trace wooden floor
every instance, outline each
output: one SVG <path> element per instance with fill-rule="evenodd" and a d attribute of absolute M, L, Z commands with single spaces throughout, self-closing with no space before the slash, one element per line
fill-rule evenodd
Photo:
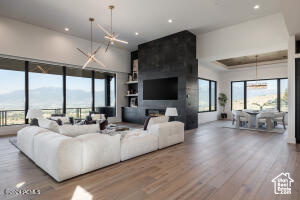
<path fill-rule="evenodd" d="M 197 130 L 186 131 L 184 143 L 177 145 L 104 168 L 60 183 L 56 182 L 13 146 L 9 142 L 7 137 L 0 138 L 0 199 L 49 199 L 53 200 L 64 199 L 81 199 L 85 200 L 92 199 L 150 199 L 154 200 L 163 199 L 198 199 L 218 199 L 222 200 L 247 199 L 268 200 L 283 199 L 292 200 L 300 199 L 300 146 L 287 144 L 285 140 L 287 134 L 273 134 L 260 132 L 222 128 L 221 122 L 214 122 L 200 126 Z M 295 181 L 292 185 L 292 195 L 275 195 L 271 180 L 282 172 L 289 172 Z M 26 182 L 20 189 L 39 189 L 42 194 L 33 196 L 25 195 L 11 196 L 13 195 L 3 195 L 3 189 L 16 189 L 16 184 Z"/>

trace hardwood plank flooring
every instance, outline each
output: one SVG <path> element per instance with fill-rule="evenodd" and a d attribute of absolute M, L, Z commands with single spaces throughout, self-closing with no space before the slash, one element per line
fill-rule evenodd
<path fill-rule="evenodd" d="M 284 134 L 270 133 L 222 128 L 222 122 L 218 121 L 202 125 L 197 129 L 186 131 L 184 143 L 151 153 L 70 179 L 59 184 L 50 177 L 10 143 L 7 137 L 0 137 L 0 199 L 40 199 L 44 200 L 51 199 L 81 199 L 85 200 L 92 199 L 118 199 L 131 200 L 184 199 L 189 200 L 193 199 L 222 200 L 255 199 L 278 200 L 282 199 L 295 200 L 300 199 L 300 156 L 299 145 L 291 145 L 286 143 L 287 132 Z M 282 172 L 289 172 L 294 180 L 291 195 L 275 195 L 273 186 L 272 179 Z M 42 191 L 40 195 L 3 195 L 4 189 L 16 190 L 16 184 L 24 182 L 24 185 L 19 189 L 33 189 Z"/>

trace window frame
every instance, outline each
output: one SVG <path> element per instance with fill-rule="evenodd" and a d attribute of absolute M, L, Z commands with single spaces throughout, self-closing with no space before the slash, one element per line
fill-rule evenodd
<path fill-rule="evenodd" d="M 288 77 L 283 77 L 285 78 L 269 78 L 265 79 L 251 80 L 245 80 L 235 81 L 231 81 L 231 110 L 232 112 L 233 104 L 232 97 L 233 93 L 232 88 L 233 90 L 232 84 L 236 82 L 243 82 L 244 84 L 244 109 L 247 109 L 247 82 L 254 81 L 261 81 L 276 80 L 277 82 L 277 109 L 280 113 L 281 111 L 281 96 L 280 98 L 281 91 L 280 84 L 282 79 L 287 79 L 288 81 Z"/>
<path fill-rule="evenodd" d="M 198 113 L 214 112 L 218 111 L 217 110 L 217 81 L 212 80 L 199 77 L 198 76 L 198 80 L 202 80 L 210 82 L 209 83 L 209 110 L 207 111 L 199 111 L 199 99 L 198 102 Z M 212 104 L 210 103 L 212 103 L 211 99 L 212 101 L 211 96 L 212 93 L 211 88 L 212 90 L 211 85 L 212 82 L 215 83 L 215 88 L 214 95 L 215 93 L 214 98 L 215 96 L 214 101 L 215 99 L 214 103 L 215 109 L 210 109 L 212 108 Z M 199 82 L 198 81 L 198 86 L 199 86 Z M 199 87 L 198 88 L 198 93 L 199 91 Z"/>

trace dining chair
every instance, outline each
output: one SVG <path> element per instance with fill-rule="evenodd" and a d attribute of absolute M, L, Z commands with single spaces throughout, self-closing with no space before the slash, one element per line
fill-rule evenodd
<path fill-rule="evenodd" d="M 285 119 L 286 113 L 284 112 L 277 112 L 279 113 L 275 113 L 274 116 L 274 123 L 275 127 L 278 123 L 281 123 L 286 131 L 286 128 L 285 123 L 286 125 Z"/>
<path fill-rule="evenodd" d="M 242 125 L 240 124 L 246 123 L 248 124 L 248 128 L 251 128 L 252 126 L 252 124 L 251 115 L 245 112 L 241 111 L 237 111 L 236 114 L 237 118 L 236 116 L 236 128 L 238 128 Z"/>
<path fill-rule="evenodd" d="M 259 113 L 256 117 L 256 128 L 260 127 L 259 126 L 259 124 L 265 124 L 268 131 L 271 131 L 273 128 L 274 123 L 272 122 L 274 122 L 274 118 L 275 114 L 274 112 L 263 112 Z"/>
<path fill-rule="evenodd" d="M 234 123 L 236 120 L 237 115 L 237 111 L 236 110 L 232 110 L 232 125 L 234 125 Z"/>

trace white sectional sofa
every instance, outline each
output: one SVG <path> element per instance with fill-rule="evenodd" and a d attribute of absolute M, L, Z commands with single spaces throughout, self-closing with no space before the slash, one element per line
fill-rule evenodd
<path fill-rule="evenodd" d="M 18 132 L 17 139 L 17 144 L 20 150 L 57 181 L 59 182 L 106 166 L 154 151 L 172 145 L 179 143 L 184 141 L 184 124 L 180 122 L 165 122 L 153 124 L 146 130 L 139 129 L 127 132 L 123 138 L 120 133 L 112 136 L 107 134 L 93 133 L 89 133 L 78 135 L 76 133 L 74 137 L 68 136 L 43 128 L 35 126 L 25 127 Z"/>

